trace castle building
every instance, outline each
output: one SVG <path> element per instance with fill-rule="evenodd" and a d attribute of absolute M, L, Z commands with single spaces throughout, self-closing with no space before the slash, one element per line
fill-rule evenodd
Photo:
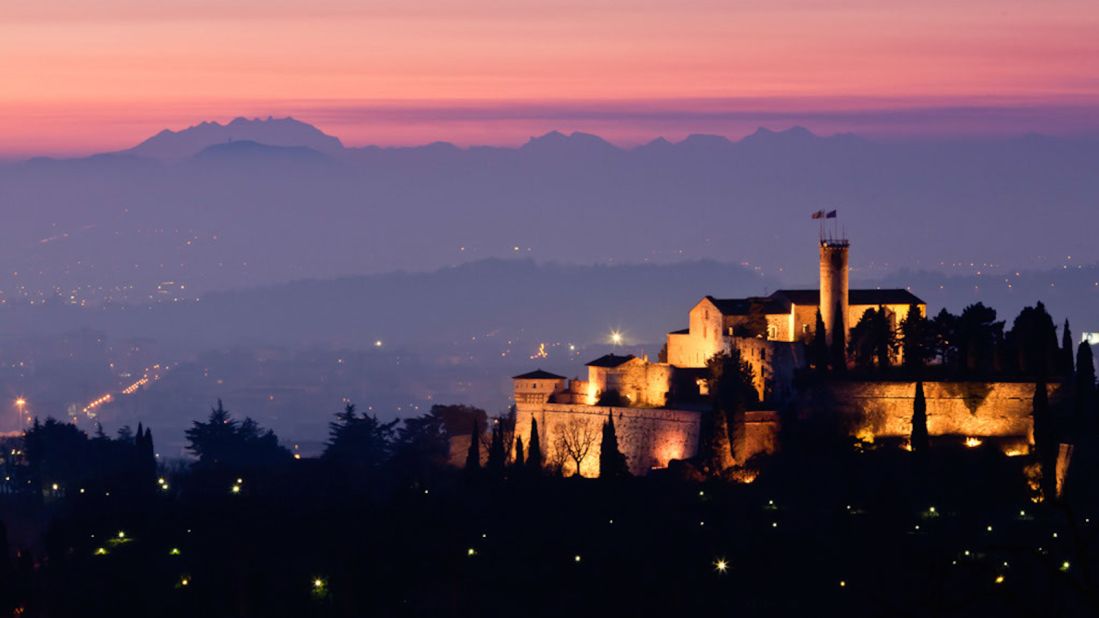
<path fill-rule="evenodd" d="M 840 335 L 847 342 L 851 330 L 869 309 L 884 311 L 894 332 L 912 309 L 927 316 L 926 303 L 906 289 L 849 289 L 848 240 L 821 237 L 819 289 L 778 290 L 764 297 L 728 298 L 703 297 L 689 312 L 688 328 L 667 333 L 666 357 L 655 363 L 642 356 L 608 354 L 587 363 L 587 380 L 570 379 L 540 370 L 513 377 L 517 436 L 528 436 L 532 419 L 538 419 L 541 443 L 547 451 L 564 448 L 563 440 L 596 439 L 597 431 L 580 432 L 577 425 L 596 427 L 613 413 L 632 473 L 637 474 L 668 465 L 671 460 L 694 456 L 705 395 L 706 362 L 716 355 L 736 349 L 752 370 L 757 393 L 766 406 L 786 409 L 798 405 L 794 375 L 807 366 L 806 345 L 814 338 L 819 311 L 828 343 Z M 1007 439 L 1014 451 L 1024 451 L 1033 440 L 1029 404 L 1033 384 L 938 383 L 925 385 L 930 434 L 997 437 Z M 835 404 L 858 418 L 854 432 L 861 437 L 904 437 L 910 429 L 914 382 L 876 382 L 835 384 Z M 774 450 L 779 419 L 774 411 L 754 411 L 746 416 L 742 436 L 750 436 L 747 443 L 736 445 L 734 457 L 740 464 L 758 453 Z M 586 445 L 593 455 L 575 471 L 587 476 L 597 475 L 598 443 Z M 548 451 L 546 461 L 554 462 L 554 455 Z"/>
<path fill-rule="evenodd" d="M 722 299 L 706 296 L 690 310 L 688 328 L 667 333 L 667 362 L 676 367 L 701 369 L 712 356 L 736 348 L 753 369 L 760 399 L 782 399 L 789 395 L 794 370 L 805 365 L 804 345 L 815 335 L 817 311 L 821 313 L 827 340 L 831 343 L 833 326 L 837 324 L 837 314 L 842 317 L 845 343 L 849 332 L 868 309 L 883 309 L 895 331 L 913 306 L 926 316 L 926 303 L 906 289 L 849 289 L 848 259 L 849 241 L 823 238 L 820 242 L 820 289 L 779 290 L 766 297 Z"/>

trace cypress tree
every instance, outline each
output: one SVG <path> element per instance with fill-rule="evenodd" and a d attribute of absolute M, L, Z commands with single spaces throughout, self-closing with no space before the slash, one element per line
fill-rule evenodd
<path fill-rule="evenodd" d="M 599 478 L 619 478 L 629 474 L 626 458 L 624 454 L 619 450 L 612 412 L 608 412 L 608 418 L 603 425 L 599 459 Z"/>
<path fill-rule="evenodd" d="M 923 385 L 922 381 L 917 382 L 913 407 L 912 426 L 910 441 L 912 452 L 922 461 L 926 461 L 930 448 L 926 409 L 927 408 Z"/>
<path fill-rule="evenodd" d="M 1049 411 L 1047 387 L 1045 380 L 1039 380 L 1035 385 L 1032 413 L 1033 418 L 1035 445 L 1038 459 L 1041 470 L 1041 490 L 1046 501 L 1052 501 L 1056 495 L 1056 484 L 1055 473 L 1058 443 L 1053 429 Z"/>
<path fill-rule="evenodd" d="M 732 446 L 729 438 L 728 419 L 724 410 L 716 407 L 707 412 L 708 419 L 704 455 L 703 459 L 712 474 L 719 474 L 733 465 Z"/>
<path fill-rule="evenodd" d="M 143 441 L 143 448 L 139 454 L 141 461 L 141 468 L 144 477 L 141 481 L 151 488 L 156 478 L 157 468 L 155 451 L 151 429 L 146 426 Z"/>
<path fill-rule="evenodd" d="M 487 469 L 495 473 L 502 473 L 505 465 L 506 456 L 503 441 L 503 434 L 502 429 L 497 422 L 493 428 L 487 463 Z"/>
<path fill-rule="evenodd" d="M 846 332 L 845 323 L 845 319 L 842 312 L 842 305 L 837 303 L 835 309 L 832 331 L 831 354 L 831 366 L 833 373 L 840 374 L 845 373 L 847 368 L 847 359 L 845 345 Z"/>
<path fill-rule="evenodd" d="M 470 443 L 464 468 L 468 471 L 480 470 L 480 444 L 479 446 L 480 435 L 479 422 L 474 418 L 470 438 Z"/>
<path fill-rule="evenodd" d="M 828 349 L 826 335 L 826 330 L 820 309 L 818 307 L 815 318 L 814 334 L 810 345 L 809 352 L 810 358 L 814 369 L 820 373 L 824 373 L 828 365 Z"/>
<path fill-rule="evenodd" d="M 521 437 L 516 437 L 515 447 L 514 467 L 521 468 L 525 465 L 524 448 Z"/>
<path fill-rule="evenodd" d="M 532 415 L 531 424 L 530 436 L 528 444 L 527 467 L 536 472 L 540 472 L 542 468 L 542 454 L 537 422 Z"/>
<path fill-rule="evenodd" d="M 1074 371 L 1074 354 L 1071 331 L 1068 319 L 1066 318 L 1063 328 L 1061 350 L 1061 366 L 1062 374 L 1067 377 L 1073 375 Z"/>
<path fill-rule="evenodd" d="M 1093 427 L 1097 401 L 1096 392 L 1096 376 L 1092 348 L 1085 340 L 1079 344 L 1076 357 L 1075 377 L 1074 420 L 1078 430 L 1091 432 Z"/>

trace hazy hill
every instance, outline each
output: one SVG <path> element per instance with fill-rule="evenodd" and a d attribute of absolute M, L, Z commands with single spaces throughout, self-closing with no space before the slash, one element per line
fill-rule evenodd
<path fill-rule="evenodd" d="M 344 149 L 339 139 L 323 133 L 311 125 L 291 118 L 275 119 L 255 119 L 237 118 L 224 125 L 216 122 L 204 122 L 180 131 L 164 130 L 123 153 L 144 157 L 163 159 L 181 159 L 197 154 L 210 146 L 235 141 L 251 141 L 272 146 L 302 146 L 333 155 Z"/>
<path fill-rule="evenodd" d="M 851 240 L 854 275 L 872 279 L 903 268 L 959 274 L 1059 268 L 1071 254 L 1073 263 L 1099 262 L 1093 231 L 1099 223 L 1099 142 L 1033 136 L 992 140 L 880 143 L 849 135 L 821 137 L 802 129 L 758 132 L 737 142 L 705 134 L 623 150 L 591 134 L 552 132 L 517 148 L 482 147 L 464 149 L 441 143 L 405 148 L 346 148 L 306 124 L 290 119 L 209 124 L 157 136 L 128 153 L 77 160 L 39 160 L 0 167 L 0 200 L 9 219 L 0 229 L 0 291 L 9 299 L 61 295 L 95 303 L 107 298 L 129 302 L 161 299 L 162 282 L 183 288 L 168 296 L 193 298 L 207 291 L 398 270 L 427 271 L 492 257 L 530 257 L 542 262 L 601 264 L 711 260 L 742 264 L 782 280 L 815 280 L 817 225 L 807 217 L 812 210 L 836 208 Z M 194 152 L 180 161 L 139 154 Z"/>

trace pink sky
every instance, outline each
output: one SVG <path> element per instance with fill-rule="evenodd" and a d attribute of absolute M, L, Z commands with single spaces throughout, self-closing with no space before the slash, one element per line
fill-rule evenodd
<path fill-rule="evenodd" d="M 661 135 L 676 138 L 695 131 L 739 135 L 758 125 L 803 124 L 821 132 L 852 130 L 884 136 L 1021 130 L 1069 133 L 1099 129 L 1099 11 L 1094 0 L 926 0 L 902 3 L 889 0 L 602 0 L 237 0 L 97 0 L 7 0 L 0 7 L 0 155 L 77 154 L 126 147 L 164 127 L 178 129 L 206 120 L 227 120 L 235 116 L 294 115 L 342 138 L 348 145 L 420 143 L 442 138 L 460 143 L 514 143 L 549 129 L 588 130 L 628 144 Z M 1000 110 L 988 116 L 959 109 Z"/>

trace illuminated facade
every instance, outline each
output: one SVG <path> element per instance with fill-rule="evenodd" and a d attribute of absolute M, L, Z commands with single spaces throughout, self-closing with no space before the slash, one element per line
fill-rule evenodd
<path fill-rule="evenodd" d="M 829 341 L 837 335 L 832 328 L 842 320 L 844 340 L 868 309 L 883 311 L 895 332 L 912 308 L 927 316 L 926 303 L 905 289 L 848 289 L 848 241 L 823 238 L 820 243 L 820 289 L 778 290 L 768 296 L 728 299 L 705 296 L 689 311 L 688 328 L 667 334 L 666 359 L 654 363 L 644 356 L 608 354 L 587 363 L 587 380 L 569 379 L 540 370 L 514 377 L 518 436 L 528 441 L 532 418 L 537 420 L 546 462 L 554 462 L 570 475 L 578 467 L 563 454 L 578 442 L 588 450 L 578 470 L 584 476 L 598 475 L 598 428 L 613 412 L 621 448 L 634 475 L 696 455 L 702 412 L 706 409 L 705 366 L 714 355 L 736 349 L 751 368 L 761 402 L 776 409 L 791 410 L 797 419 L 813 413 L 813 407 L 794 387 L 796 372 L 807 366 L 806 345 L 814 338 L 819 310 Z M 1034 440 L 1030 412 L 1033 383 L 925 383 L 929 434 L 933 436 L 958 436 L 976 445 L 991 439 L 1009 454 L 1025 453 Z M 868 440 L 903 439 L 910 434 L 915 383 L 848 380 L 826 386 L 837 412 L 852 418 L 852 436 Z M 755 455 L 777 449 L 778 415 L 767 410 L 747 413 L 732 449 L 733 463 L 742 465 Z M 900 362 L 903 349 L 894 360 Z"/>

